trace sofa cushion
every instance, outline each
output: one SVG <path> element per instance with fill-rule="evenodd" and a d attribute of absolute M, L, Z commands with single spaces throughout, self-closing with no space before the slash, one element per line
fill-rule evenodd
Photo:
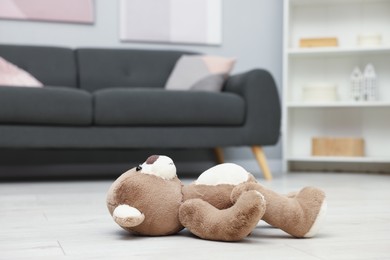
<path fill-rule="evenodd" d="M 0 45 L 0 56 L 24 70 L 28 72 L 45 85 L 50 86 L 58 86 L 77 87 L 77 77 L 75 55 L 73 50 L 69 48 L 36 46 L 12 45 Z"/>
<path fill-rule="evenodd" d="M 94 102 L 95 114 L 94 121 L 96 125 L 139 126 L 157 125 L 162 126 L 210 126 L 233 125 L 240 125 L 244 123 L 245 115 L 245 101 L 239 96 L 231 93 L 197 92 L 193 91 L 189 92 L 185 91 L 168 91 L 163 89 L 127 88 L 103 89 L 94 93 Z"/>
<path fill-rule="evenodd" d="M 165 50 L 147 50 L 125 49 L 105 49 L 81 48 L 76 51 L 79 70 L 80 88 L 90 91 L 93 91 L 106 88 L 129 87 L 163 88 L 177 60 L 184 54 L 190 54 L 190 52 L 173 51 Z"/>
<path fill-rule="evenodd" d="M 77 89 L 61 87 L 47 87 L 41 88 L 19 87 L 0 87 L 0 102 L 1 106 L 0 113 L 0 124 L 31 124 L 54 125 L 90 125 L 92 121 L 92 95 L 86 91 Z"/>

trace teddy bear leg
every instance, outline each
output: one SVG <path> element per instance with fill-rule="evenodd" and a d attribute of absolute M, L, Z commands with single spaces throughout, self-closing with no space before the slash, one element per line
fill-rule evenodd
<path fill-rule="evenodd" d="M 263 220 L 272 225 L 281 229 L 291 235 L 297 237 L 312 237 L 317 234 L 325 219 L 327 205 L 324 192 L 314 187 L 306 187 L 298 192 L 287 195 L 289 196 L 279 194 L 257 183 L 248 183 L 237 186 L 232 193 L 232 201 L 244 190 L 256 190 L 263 194 L 267 203 L 266 206 L 266 211 L 263 217 Z"/>
<path fill-rule="evenodd" d="M 116 223 L 122 227 L 134 227 L 139 225 L 143 222 L 145 218 L 144 214 L 143 214 L 137 209 L 128 205 L 120 205 L 115 208 L 115 209 L 113 213 L 113 218 Z"/>
<path fill-rule="evenodd" d="M 220 210 L 216 208 L 207 202 L 200 199 L 191 199 L 184 202 L 179 209 L 179 218 L 183 226 L 190 230 L 192 233 L 201 238 L 210 240 L 229 241 L 237 241 L 242 239 L 249 235 L 251 231 L 255 228 L 258 222 L 264 214 L 266 204 L 263 196 L 258 191 L 249 191 L 243 193 L 232 207 Z"/>
<path fill-rule="evenodd" d="M 317 234 L 324 221 L 326 214 L 327 204 L 324 192 L 314 187 L 305 187 L 293 196 L 284 196 L 276 193 L 263 187 L 262 191 L 266 199 L 270 199 L 269 204 L 267 207 L 268 212 L 266 212 L 263 219 L 268 223 L 281 229 L 293 236 L 298 237 L 312 237 Z"/>

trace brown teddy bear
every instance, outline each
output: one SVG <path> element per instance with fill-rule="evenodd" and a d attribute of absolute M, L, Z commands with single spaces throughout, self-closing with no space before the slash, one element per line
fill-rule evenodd
<path fill-rule="evenodd" d="M 185 227 L 197 236 L 204 239 L 224 241 L 237 241 L 247 237 L 261 219 L 272 225 L 281 229 L 295 237 L 310 237 L 315 235 L 322 223 L 326 210 L 325 194 L 316 188 L 307 187 L 289 196 L 280 195 L 260 185 L 251 174 L 238 165 L 229 163 L 221 164 L 211 168 L 200 175 L 196 181 L 187 186 L 183 186 L 176 174 L 176 168 L 172 160 L 166 156 L 152 155 L 143 164 L 124 173 L 111 185 L 107 197 L 107 206 L 116 223 L 126 230 L 139 235 L 156 236 L 175 234 Z"/>

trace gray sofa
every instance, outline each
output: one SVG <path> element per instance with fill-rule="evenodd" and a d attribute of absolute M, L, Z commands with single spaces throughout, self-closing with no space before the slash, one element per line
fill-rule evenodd
<path fill-rule="evenodd" d="M 234 146 L 251 146 L 267 178 L 271 178 L 261 147 L 267 145 L 274 145 L 279 137 L 281 116 L 280 103 L 276 86 L 271 74 L 261 69 L 256 69 L 229 77 L 220 93 L 195 91 L 168 91 L 163 88 L 176 62 L 181 55 L 190 53 L 181 51 L 153 50 L 84 48 L 76 49 L 40 46 L 0 45 L 0 56 L 27 71 L 44 84 L 42 88 L 0 86 L 0 149 L 126 149 L 149 148 L 216 148 L 217 157 L 222 160 L 221 147 Z"/>

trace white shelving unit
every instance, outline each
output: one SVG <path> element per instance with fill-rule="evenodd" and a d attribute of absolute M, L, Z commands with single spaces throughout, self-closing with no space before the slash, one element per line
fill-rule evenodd
<path fill-rule="evenodd" d="M 283 154 L 285 171 L 306 170 L 324 171 L 329 170 L 352 171 L 383 171 L 390 172 L 390 0 L 284 0 L 284 7 L 283 110 Z M 320 157 L 311 155 L 311 138 L 319 136 L 342 137 L 354 137 L 363 138 L 365 142 L 365 157 Z M 376 70 L 379 95 L 378 101 L 353 101 L 350 97 L 350 76 L 353 70 L 358 65 L 362 71 L 368 63 L 373 64 Z M 328 82 L 337 86 L 338 99 L 333 102 L 304 102 L 302 98 L 302 87 L 309 82 Z M 335 36 L 338 40 L 338 47 L 321 47 L 303 48 L 299 47 L 299 40 L 303 38 L 322 38 Z M 381 34 L 381 45 L 358 45 L 358 35 Z"/>

